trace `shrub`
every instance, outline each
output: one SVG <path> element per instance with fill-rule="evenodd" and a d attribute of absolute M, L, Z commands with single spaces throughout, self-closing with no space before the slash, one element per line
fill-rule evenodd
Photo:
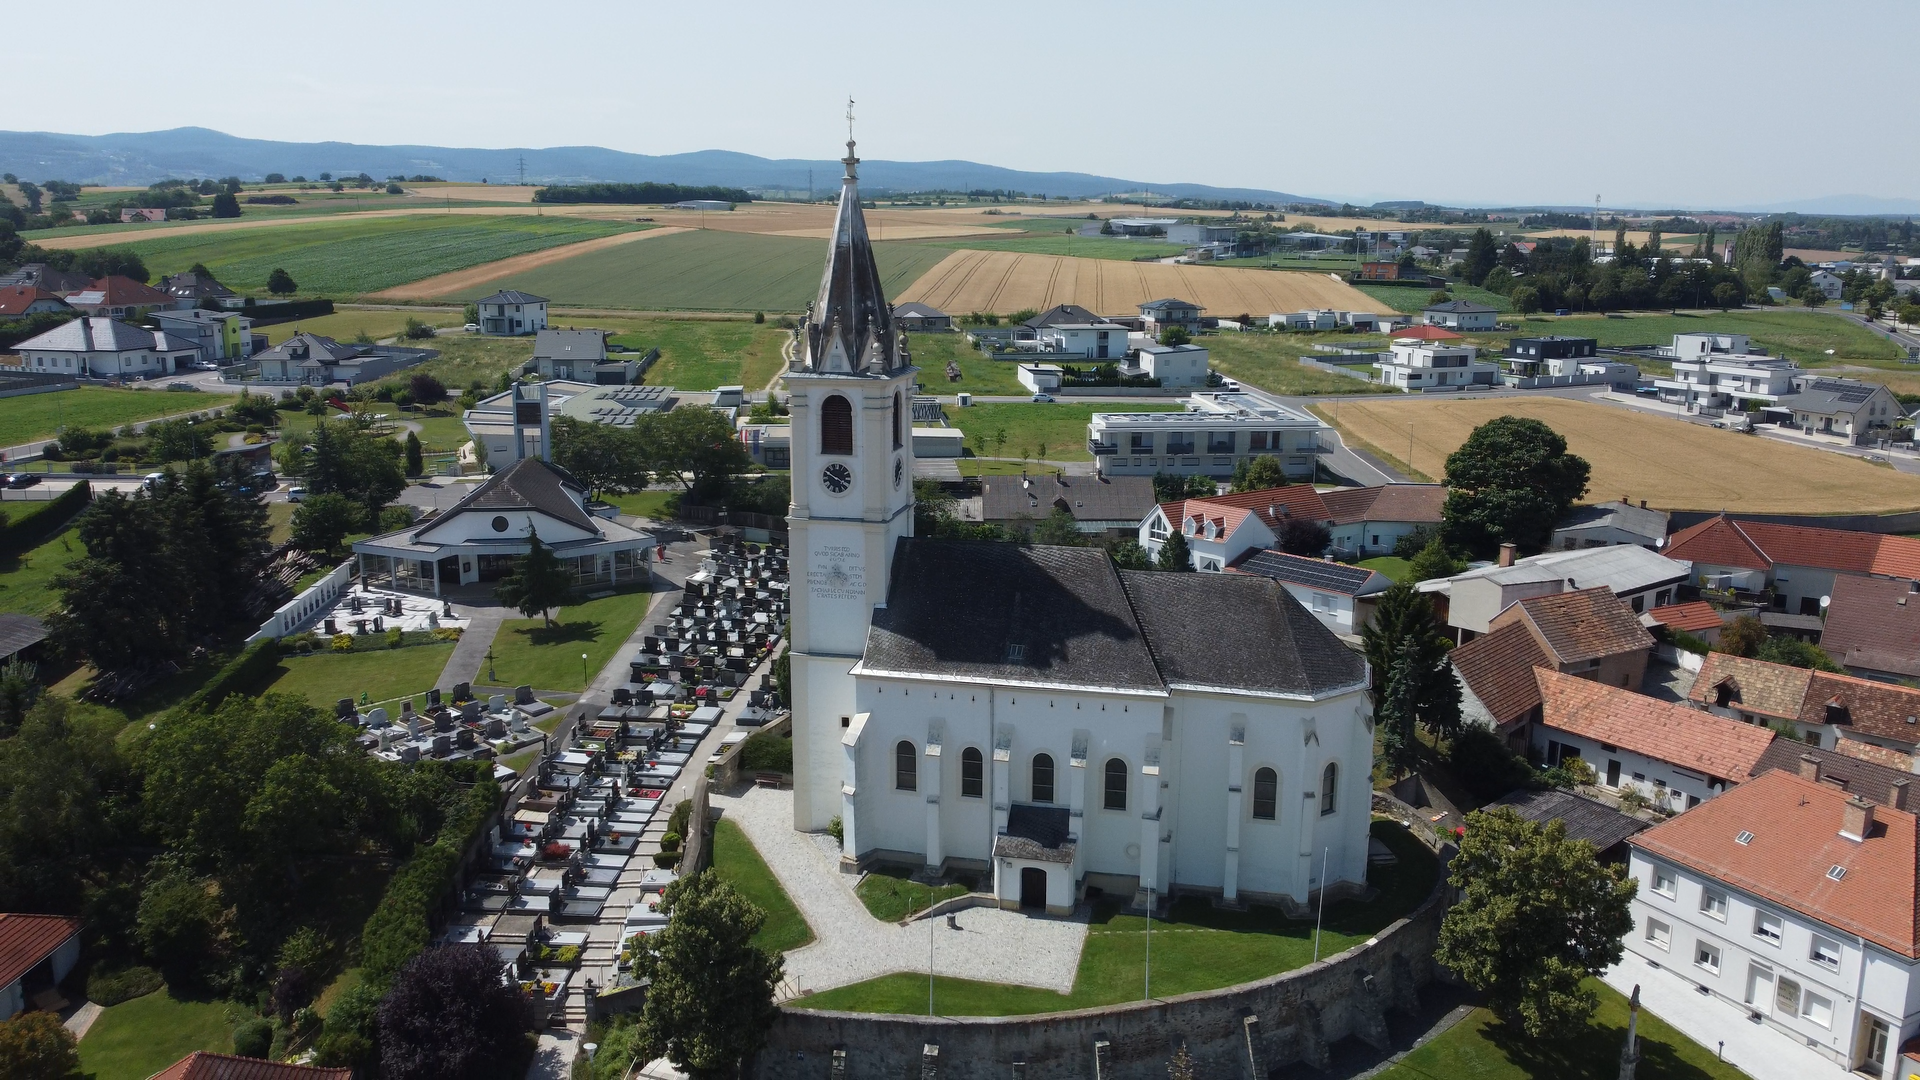
<path fill-rule="evenodd" d="M 350 652 L 354 647 L 354 635 L 343 633 L 334 635 L 329 642 L 331 650 L 337 652 Z"/>
<path fill-rule="evenodd" d="M 97 970 L 89 974 L 84 987 L 87 999 L 103 1007 L 108 1007 L 149 994 L 160 989 L 164 983 L 160 973 L 150 967 L 134 966 L 125 968 Z"/>
<path fill-rule="evenodd" d="M 674 851 L 680 848 L 683 838 L 678 832 L 668 832 L 662 836 L 660 843 L 661 851 Z"/>
<path fill-rule="evenodd" d="M 667 851 L 663 850 L 655 853 L 653 857 L 657 867 L 671 869 L 678 865 L 683 853 L 676 851 Z"/>
<path fill-rule="evenodd" d="M 844 843 L 844 824 L 841 816 L 837 815 L 830 820 L 827 831 L 837 843 Z"/>
<path fill-rule="evenodd" d="M 1449 742 L 1447 760 L 1458 778 L 1481 804 L 1494 800 L 1517 788 L 1527 787 L 1533 783 L 1532 771 L 1525 762 L 1513 755 L 1493 732 L 1477 726 L 1467 726 Z"/>
<path fill-rule="evenodd" d="M 363 928 L 361 936 L 361 960 L 366 982 L 377 988 L 385 987 L 401 967 L 426 947 L 431 937 L 430 919 L 452 890 L 463 852 L 493 814 L 499 799 L 498 787 L 489 781 L 478 783 L 468 790 L 462 802 L 449 812 L 432 844 L 419 848 L 411 860 L 394 873 L 379 904 Z"/>
<path fill-rule="evenodd" d="M 1698 655 L 1704 656 L 1710 651 L 1711 647 L 1705 640 L 1685 631 L 1671 631 L 1671 642 L 1677 649 Z"/>
<path fill-rule="evenodd" d="M 403 630 L 399 627 L 392 627 L 387 630 L 385 634 L 385 638 L 388 648 L 397 648 L 402 644 L 403 636 Z"/>
<path fill-rule="evenodd" d="M 667 823 L 667 831 L 683 836 L 687 834 L 688 825 L 692 808 L 691 800 L 681 800 L 671 813 Z"/>
<path fill-rule="evenodd" d="M 742 769 L 755 772 L 774 772 L 791 773 L 793 768 L 793 757 L 791 741 L 776 734 L 762 731 L 753 733 L 742 745 L 740 763 Z"/>
<path fill-rule="evenodd" d="M 274 1032 L 271 1022 L 263 1018 L 256 1018 L 245 1022 L 236 1027 L 233 1034 L 234 1051 L 238 1056 L 256 1058 L 265 1058 L 271 1050 Z"/>

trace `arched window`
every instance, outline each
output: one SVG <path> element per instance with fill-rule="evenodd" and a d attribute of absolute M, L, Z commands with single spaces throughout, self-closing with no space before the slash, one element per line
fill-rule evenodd
<path fill-rule="evenodd" d="M 1322 816 L 1333 814 L 1337 807 L 1336 795 L 1338 779 L 1338 766 L 1334 763 L 1328 763 L 1323 771 L 1320 798 L 1321 807 L 1320 812 Z"/>
<path fill-rule="evenodd" d="M 917 755 L 914 745 L 909 741 L 902 740 L 895 747 L 896 790 L 913 791 L 917 790 Z"/>
<path fill-rule="evenodd" d="M 897 392 L 893 400 L 891 416 L 892 424 L 892 444 L 894 449 L 901 449 L 903 445 L 903 422 L 902 395 Z"/>
<path fill-rule="evenodd" d="M 1275 820 L 1277 815 L 1277 773 L 1273 768 L 1263 767 L 1256 770 L 1253 780 L 1252 817 L 1259 820 Z"/>
<path fill-rule="evenodd" d="M 1112 758 L 1107 761 L 1104 768 L 1104 809 L 1125 811 L 1127 807 L 1129 776 L 1127 763 L 1118 758 Z"/>
<path fill-rule="evenodd" d="M 963 797 L 982 798 L 984 793 L 984 776 L 983 757 L 981 751 L 974 747 L 968 747 L 963 750 L 961 757 L 961 793 Z"/>
<path fill-rule="evenodd" d="M 1038 803 L 1052 803 L 1054 799 L 1054 762 L 1050 755 L 1043 753 L 1033 756 L 1031 768 L 1031 801 Z"/>
<path fill-rule="evenodd" d="M 853 454 L 853 425 L 850 402 L 843 396 L 836 394 L 827 397 L 819 406 L 820 453 L 825 455 L 849 456 Z"/>

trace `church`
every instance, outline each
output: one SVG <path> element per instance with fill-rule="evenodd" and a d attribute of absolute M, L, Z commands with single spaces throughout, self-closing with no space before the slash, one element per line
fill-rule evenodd
<path fill-rule="evenodd" d="M 852 140 L 821 288 L 796 332 L 786 379 L 792 415 L 791 617 L 795 829 L 819 832 L 840 819 L 843 859 L 980 873 L 1002 905 L 1066 914 L 1094 891 L 1147 904 L 1175 892 L 1296 905 L 1364 890 L 1371 808 L 1372 716 L 1366 664 L 1272 580 L 1248 575 L 1120 571 L 1102 549 L 914 538 L 910 401 L 918 374 L 884 293 L 860 205 Z"/>

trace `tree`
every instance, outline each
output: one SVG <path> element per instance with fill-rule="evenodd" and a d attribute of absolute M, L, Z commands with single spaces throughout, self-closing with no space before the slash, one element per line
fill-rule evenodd
<path fill-rule="evenodd" d="M 709 870 L 669 885 L 660 909 L 669 916 L 665 930 L 640 938 L 633 974 L 651 982 L 640 1016 L 641 1041 L 646 1057 L 666 1057 L 695 1080 L 732 1080 L 742 1063 L 759 1050 L 777 1013 L 772 997 L 784 968 L 781 959 L 753 945 L 752 938 L 765 922 L 764 913 Z"/>
<path fill-rule="evenodd" d="M 1410 561 L 1408 581 L 1415 584 L 1432 579 L 1450 577 L 1465 570 L 1465 563 L 1455 557 L 1442 538 L 1436 532 Z"/>
<path fill-rule="evenodd" d="M 1287 485 L 1287 479 L 1278 458 L 1273 456 L 1261 455 L 1240 458 L 1230 485 L 1235 492 L 1261 490 Z"/>
<path fill-rule="evenodd" d="M 1740 303 L 1740 290 L 1738 285 L 1731 281 L 1723 281 L 1713 287 L 1711 294 L 1715 305 L 1724 311 Z"/>
<path fill-rule="evenodd" d="M 654 481 L 681 483 L 692 501 L 720 497 L 734 476 L 752 469 L 751 459 L 728 419 L 709 409 L 677 409 L 644 415 L 636 420 L 632 430 L 639 441 L 640 457 Z"/>
<path fill-rule="evenodd" d="M 334 493 L 345 496 L 361 509 L 366 528 L 377 527 L 380 511 L 406 490 L 406 479 L 401 460 L 403 448 L 392 439 L 352 428 L 347 423 L 336 422 L 316 424 L 311 437 L 312 455 L 305 472 L 313 495 Z"/>
<path fill-rule="evenodd" d="M 1463 898 L 1446 913 L 1434 958 L 1488 997 L 1488 1007 L 1506 1023 L 1517 1023 L 1530 1038 L 1542 1039 L 1588 1021 L 1597 1005 L 1597 994 L 1581 985 L 1622 958 L 1621 938 L 1635 926 L 1629 908 L 1637 884 L 1599 861 L 1590 842 L 1568 839 L 1563 821 L 1538 824 L 1520 818 L 1510 807 L 1468 814 L 1460 847 L 1451 864 L 1450 882 Z"/>
<path fill-rule="evenodd" d="M 1762 647 L 1768 642 L 1768 632 L 1762 623 L 1753 615 L 1741 615 L 1729 622 L 1722 630 L 1718 640 L 1712 647 L 1712 651 L 1750 658 L 1757 656 Z"/>
<path fill-rule="evenodd" d="M 559 560 L 551 548 L 540 541 L 536 531 L 530 529 L 528 536 L 530 545 L 527 555 L 516 561 L 514 567 L 501 581 L 495 592 L 496 598 L 528 617 L 538 614 L 550 629 L 554 624 L 549 612 L 573 602 L 572 581 L 573 575 Z"/>
<path fill-rule="evenodd" d="M 0 739 L 0 910 L 79 914 L 98 896 L 110 853 L 140 842 L 137 815 L 139 784 L 114 737 L 118 713 L 50 695 L 34 706 L 10 738 Z"/>
<path fill-rule="evenodd" d="M 223 918 L 217 886 L 212 880 L 200 877 L 181 869 L 160 867 L 143 890 L 139 903 L 135 933 L 145 955 L 173 987 L 183 989 L 202 985 L 204 969 L 217 958 Z"/>
<path fill-rule="evenodd" d="M 1282 551 L 1294 555 L 1319 558 L 1331 544 L 1331 530 L 1322 522 L 1303 517 L 1288 517 L 1282 527 L 1280 539 Z"/>
<path fill-rule="evenodd" d="M 37 675 L 37 665 L 16 656 L 0 666 L 0 737 L 9 736 L 19 729 L 38 698 L 41 688 Z"/>
<path fill-rule="evenodd" d="M 213 218 L 235 218 L 241 216 L 242 210 L 236 195 L 230 192 L 223 191 L 214 196 L 211 213 Z"/>
<path fill-rule="evenodd" d="M 298 286 L 289 273 L 283 268 L 275 268 L 270 272 L 267 282 L 268 291 L 274 296 L 289 296 L 298 291 Z"/>
<path fill-rule="evenodd" d="M 354 532 L 364 518 L 364 511 L 348 498 L 335 492 L 309 496 L 294 509 L 291 520 L 291 541 L 300 549 L 329 556 L 337 551 L 347 535 Z"/>
<path fill-rule="evenodd" d="M 1189 344 L 1192 340 L 1190 332 L 1181 324 L 1175 323 L 1163 330 L 1159 336 L 1158 343 L 1163 346 L 1174 347 Z"/>
<path fill-rule="evenodd" d="M 1124 570 L 1153 570 L 1152 561 L 1145 551 L 1134 538 L 1125 538 L 1109 547 L 1109 552 L 1117 568 Z"/>
<path fill-rule="evenodd" d="M 1447 457 L 1445 482 L 1450 490 L 1443 508 L 1444 530 L 1450 544 L 1485 558 L 1502 542 L 1512 542 L 1528 553 L 1545 549 L 1554 528 L 1575 500 L 1585 493 L 1591 469 L 1587 461 L 1567 452 L 1566 440 L 1541 421 L 1529 417 L 1500 416 L 1477 427 L 1462 446 Z"/>
<path fill-rule="evenodd" d="M 1392 664 L 1382 681 L 1382 690 L 1375 708 L 1376 726 L 1380 732 L 1383 756 L 1396 773 L 1408 772 L 1417 764 L 1419 745 L 1416 734 L 1421 677 L 1418 667 L 1418 643 L 1410 636 L 1401 638 L 1392 658 Z"/>
<path fill-rule="evenodd" d="M 1185 535 L 1176 527 L 1162 544 L 1156 562 L 1155 569 L 1162 571 L 1192 571 L 1190 550 Z"/>
<path fill-rule="evenodd" d="M 1521 314 L 1532 314 L 1540 310 L 1542 306 L 1540 291 L 1532 286 L 1518 286 L 1512 292 L 1509 298 L 1515 311 Z"/>
<path fill-rule="evenodd" d="M 1077 521 L 1069 511 L 1056 507 L 1048 516 L 1033 523 L 1030 534 L 1033 543 L 1052 546 L 1087 546 L 1088 536 L 1080 530 Z"/>
<path fill-rule="evenodd" d="M 382 1073 L 390 1080 L 510 1080 L 524 1074 L 531 1054 L 532 1007 L 519 986 L 501 982 L 499 958 L 491 947 L 479 944 L 458 944 L 426 949 L 400 970 L 377 1012 Z"/>
<path fill-rule="evenodd" d="M 409 431 L 404 441 L 404 467 L 406 475 L 410 477 L 417 477 L 423 474 L 424 468 L 422 447 L 417 433 Z"/>
<path fill-rule="evenodd" d="M 1377 710 L 1389 699 L 1389 679 L 1399 668 L 1405 668 L 1398 691 L 1406 708 L 1397 716 L 1404 724 L 1404 734 L 1410 745 L 1415 721 L 1436 736 L 1452 736 L 1461 724 L 1460 688 L 1447 657 L 1452 644 L 1436 614 L 1431 597 L 1402 582 L 1382 593 L 1372 621 L 1362 631 L 1362 648 L 1373 680 L 1371 691 Z"/>
<path fill-rule="evenodd" d="M 568 472 L 594 495 L 627 492 L 644 488 L 650 478 L 642 440 L 630 430 L 568 417 L 552 420 L 553 462 Z"/>
<path fill-rule="evenodd" d="M 1769 637 L 1756 653 L 1754 658 L 1772 663 L 1835 673 L 1844 674 L 1847 670 L 1838 663 L 1821 647 L 1801 639 L 1790 637 Z"/>
<path fill-rule="evenodd" d="M 78 1073 L 80 1065 L 75 1038 L 55 1013 L 35 1010 L 0 1023 L 0 1080 L 63 1080 Z"/>
<path fill-rule="evenodd" d="M 1499 255 L 1498 247 L 1490 231 L 1483 227 L 1475 230 L 1469 240 L 1462 275 L 1470 285 L 1480 286 L 1497 263 Z"/>

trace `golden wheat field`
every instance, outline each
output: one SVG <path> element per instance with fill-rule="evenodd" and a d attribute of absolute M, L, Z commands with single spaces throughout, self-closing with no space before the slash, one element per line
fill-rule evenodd
<path fill-rule="evenodd" d="M 1475 426 L 1501 415 L 1538 418 L 1566 438 L 1570 449 L 1593 465 L 1587 502 L 1632 498 L 1662 509 L 1783 513 L 1878 512 L 1920 508 L 1920 478 L 1846 456 L 1593 402 L 1558 398 L 1437 399 L 1429 396 L 1341 401 L 1337 409 L 1318 409 L 1346 434 L 1404 461 L 1412 434 L 1413 467 L 1437 479 L 1444 474 L 1444 458 L 1462 444 Z"/>
<path fill-rule="evenodd" d="M 1173 296 L 1198 304 L 1214 315 L 1227 316 L 1325 308 L 1366 311 L 1380 310 L 1380 302 L 1325 274 L 1078 258 L 1017 252 L 960 250 L 941 261 L 904 291 L 896 300 L 924 302 L 947 312 L 1010 312 L 1071 302 L 1105 315 L 1132 314 L 1139 303 Z"/>

